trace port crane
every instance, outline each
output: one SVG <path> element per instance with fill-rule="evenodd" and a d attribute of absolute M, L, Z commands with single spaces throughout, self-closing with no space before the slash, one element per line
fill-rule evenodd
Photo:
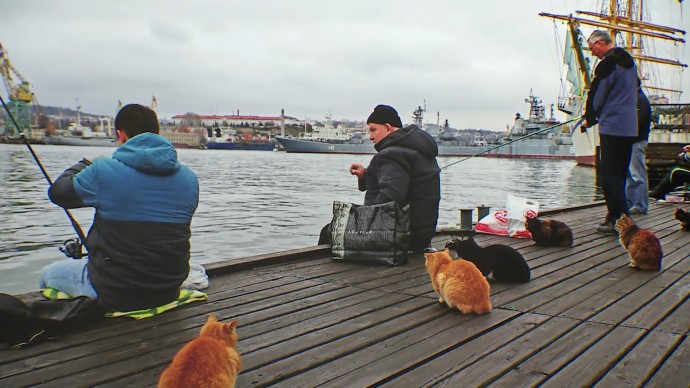
<path fill-rule="evenodd" d="M 8 106 L 18 124 L 26 134 L 30 134 L 31 114 L 31 104 L 34 100 L 34 94 L 32 93 L 30 84 L 12 64 L 10 61 L 9 56 L 5 48 L 0 43 L 0 72 L 5 88 L 9 95 L 9 101 Z M 17 138 L 19 135 L 18 131 L 10 119 L 8 117 L 5 121 L 4 132 L 4 136 Z"/>

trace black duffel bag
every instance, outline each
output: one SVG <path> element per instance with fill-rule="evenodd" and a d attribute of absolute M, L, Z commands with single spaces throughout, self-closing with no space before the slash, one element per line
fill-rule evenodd
<path fill-rule="evenodd" d="M 409 204 L 402 208 L 394 202 L 375 205 L 363 205 L 334 201 L 333 206 L 333 218 L 330 224 L 330 241 L 332 249 L 332 259 L 353 262 L 394 266 L 405 264 L 408 256 L 410 235 L 409 228 Z"/>

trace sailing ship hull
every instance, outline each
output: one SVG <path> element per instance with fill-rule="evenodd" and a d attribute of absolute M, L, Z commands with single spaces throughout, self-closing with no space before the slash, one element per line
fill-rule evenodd
<path fill-rule="evenodd" d="M 503 145 L 493 150 L 487 151 L 497 145 L 477 146 L 460 145 L 442 141 L 438 144 L 439 156 L 471 156 L 484 153 L 480 156 L 503 158 L 525 158 L 548 159 L 575 159 L 573 146 L 563 144 L 559 145 L 544 141 L 525 139 L 524 141 Z M 370 141 L 366 141 L 360 144 L 340 143 L 333 143 L 301 139 L 288 138 L 277 136 L 276 139 L 288 153 L 320 153 L 325 154 L 329 153 L 342 154 L 375 154 L 376 150 Z"/>
<path fill-rule="evenodd" d="M 598 126 L 593 126 L 595 127 L 588 128 L 583 132 L 579 127 L 572 130 L 572 139 L 576 162 L 581 165 L 592 166 L 596 166 L 597 154 L 597 148 L 599 144 Z"/>
<path fill-rule="evenodd" d="M 664 104 L 656 105 L 652 104 L 653 120 L 648 140 L 647 155 L 647 164 L 673 160 L 682 147 L 690 143 L 690 104 Z M 576 127 L 572 132 L 572 137 L 577 163 L 585 165 L 596 166 L 597 148 L 599 144 L 598 126 L 594 126 L 583 133 Z"/>

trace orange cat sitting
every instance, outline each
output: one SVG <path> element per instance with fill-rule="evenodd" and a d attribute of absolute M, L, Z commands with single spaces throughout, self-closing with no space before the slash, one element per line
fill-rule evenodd
<path fill-rule="evenodd" d="M 489 284 L 478 268 L 470 261 L 459 259 L 454 261 L 449 254 L 448 248 L 443 251 L 425 253 L 425 266 L 430 276 L 434 290 L 440 295 L 439 302 L 445 303 L 451 308 L 458 308 L 461 312 L 466 314 L 471 313 L 484 314 L 491 311 L 490 292 Z"/>
<path fill-rule="evenodd" d="M 619 241 L 629 254 L 630 262 L 630 267 L 645 270 L 659 271 L 661 265 L 661 260 L 663 256 L 662 248 L 659 240 L 654 233 L 646 229 L 640 228 L 635 224 L 631 218 L 623 214 L 616 223 L 615 227 L 619 232 Z"/>
<path fill-rule="evenodd" d="M 210 314 L 206 323 L 202 328 L 199 336 L 186 344 L 176 355 L 171 363 L 161 376 L 158 387 L 192 387 L 196 386 L 211 387 L 234 387 L 236 378 L 242 366 L 240 357 L 236 349 L 237 345 L 236 321 L 225 323 L 218 322 L 214 314 Z"/>

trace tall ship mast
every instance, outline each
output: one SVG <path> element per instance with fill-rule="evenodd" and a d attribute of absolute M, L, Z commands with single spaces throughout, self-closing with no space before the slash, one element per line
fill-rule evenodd
<path fill-rule="evenodd" d="M 690 104 L 680 103 L 682 97 L 681 82 L 683 71 L 688 65 L 678 60 L 685 44 L 685 31 L 675 27 L 653 23 L 649 9 L 652 1 L 636 0 L 614 1 L 614 0 L 599 1 L 599 7 L 593 11 L 576 10 L 574 14 L 562 15 L 541 12 L 540 16 L 552 19 L 556 28 L 565 24 L 566 29 L 563 56 L 565 79 L 568 83 L 563 83 L 557 109 L 567 114 L 569 119 L 583 115 L 587 95 L 598 59 L 592 55 L 587 46 L 586 39 L 595 29 L 608 30 L 616 45 L 623 48 L 635 59 L 643 89 L 653 106 L 653 124 L 649 140 L 649 150 L 659 146 L 669 152 L 690 143 Z M 572 136 L 576 159 L 579 164 L 596 165 L 599 143 L 598 127 L 580 128 L 576 121 L 569 129 Z M 681 15 L 682 0 L 656 0 L 655 5 L 665 2 L 678 9 L 675 15 Z"/>

